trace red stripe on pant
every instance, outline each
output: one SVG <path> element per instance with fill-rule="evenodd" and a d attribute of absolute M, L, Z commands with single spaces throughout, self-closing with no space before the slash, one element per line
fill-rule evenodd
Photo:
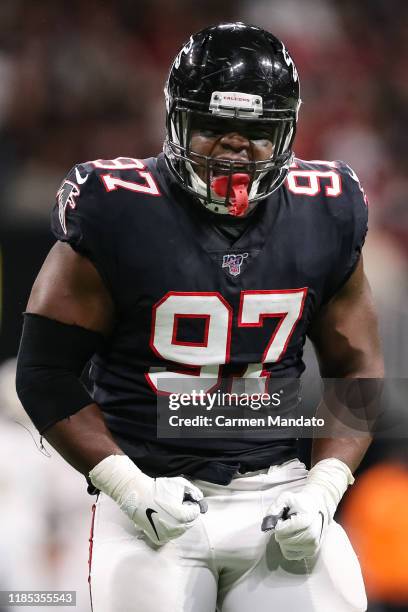
<path fill-rule="evenodd" d="M 91 610 L 93 610 L 92 600 L 91 581 L 91 574 L 92 554 L 93 546 L 94 526 L 95 518 L 96 504 L 93 504 L 92 509 L 92 515 L 89 542 L 88 571 L 88 579 L 90 599 L 91 606 Z"/>

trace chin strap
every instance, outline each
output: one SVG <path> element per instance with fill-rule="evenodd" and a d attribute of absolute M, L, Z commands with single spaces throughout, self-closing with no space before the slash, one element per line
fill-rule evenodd
<path fill-rule="evenodd" d="M 250 180 L 249 174 L 239 173 L 233 173 L 231 180 L 231 187 L 234 195 L 229 198 L 228 209 L 229 214 L 236 216 L 244 216 L 248 208 L 248 187 Z M 212 179 L 211 184 L 212 190 L 220 197 L 226 197 L 227 193 L 229 178 L 228 176 L 217 176 Z"/>

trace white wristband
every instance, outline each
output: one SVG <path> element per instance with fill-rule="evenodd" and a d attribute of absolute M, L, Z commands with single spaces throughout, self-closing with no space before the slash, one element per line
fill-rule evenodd
<path fill-rule="evenodd" d="M 127 492 L 128 484 L 136 478 L 140 481 L 140 485 L 145 480 L 150 482 L 150 478 L 143 473 L 131 460 L 127 455 L 110 455 L 97 464 L 89 473 L 89 477 L 93 485 L 98 489 L 111 497 L 120 504 L 122 500 L 123 494 Z"/>
<path fill-rule="evenodd" d="M 329 520 L 331 520 L 340 501 L 349 485 L 354 484 L 354 478 L 348 466 L 341 460 L 334 458 L 329 458 L 320 461 L 309 471 L 305 486 L 312 491 L 317 489 L 322 494 L 326 504 Z"/>

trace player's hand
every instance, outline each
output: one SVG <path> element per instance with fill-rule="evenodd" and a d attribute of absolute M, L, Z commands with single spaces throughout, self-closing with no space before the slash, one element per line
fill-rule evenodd
<path fill-rule="evenodd" d="M 285 514 L 287 518 L 280 518 L 274 529 L 275 540 L 279 545 L 284 557 L 289 560 L 298 560 L 308 557 L 313 557 L 318 551 L 328 523 L 328 518 L 324 502 L 306 488 L 300 493 L 286 492 L 280 495 L 275 504 L 269 508 L 268 514 L 279 514 L 286 509 Z"/>
<path fill-rule="evenodd" d="M 202 492 L 195 486 L 183 477 L 163 478 L 152 478 L 144 474 L 126 455 L 113 455 L 104 459 L 90 472 L 89 476 L 94 486 L 112 498 L 135 524 L 141 528 L 149 539 L 157 545 L 162 545 L 179 536 L 191 527 L 201 512 L 206 510 Z"/>
<path fill-rule="evenodd" d="M 309 472 L 303 489 L 299 492 L 284 491 L 269 509 L 263 523 L 263 530 L 274 529 L 274 536 L 281 549 L 283 556 L 289 560 L 298 560 L 308 557 L 313 557 L 319 550 L 327 528 L 332 520 L 338 504 L 349 484 L 353 483 L 354 479 L 348 466 L 342 461 L 336 458 L 328 458 L 318 462 Z M 273 517 L 280 516 L 279 520 L 273 526 Z"/>

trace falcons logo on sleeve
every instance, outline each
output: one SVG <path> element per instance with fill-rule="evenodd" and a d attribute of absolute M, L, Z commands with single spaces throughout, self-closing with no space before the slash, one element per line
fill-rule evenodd
<path fill-rule="evenodd" d="M 76 202 L 75 198 L 80 195 L 80 191 L 77 185 L 69 180 L 65 180 L 62 184 L 58 191 L 56 195 L 57 200 L 59 209 L 59 218 L 64 234 L 67 234 L 66 223 L 66 209 L 68 205 L 72 209 L 76 209 Z"/>

